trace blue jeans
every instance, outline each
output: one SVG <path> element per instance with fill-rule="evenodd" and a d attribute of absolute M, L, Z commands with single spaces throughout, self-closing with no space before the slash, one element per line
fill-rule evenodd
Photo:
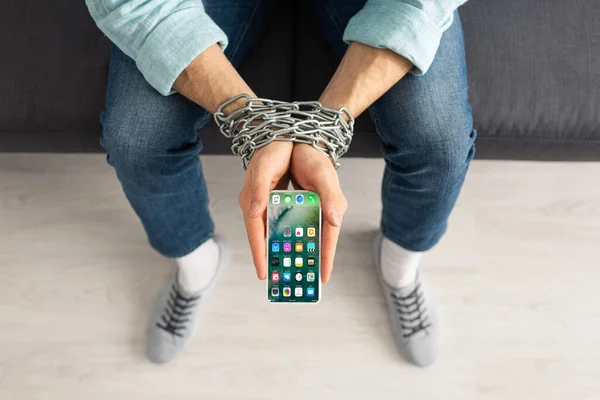
<path fill-rule="evenodd" d="M 385 164 L 382 192 L 383 207 L 381 228 L 385 236 L 408 250 L 424 251 L 436 244 L 446 229 L 448 217 L 458 196 L 474 151 L 475 134 L 468 97 L 462 28 L 457 13 L 454 23 L 444 34 L 434 63 L 425 76 L 407 75 L 368 109 L 381 140 Z M 102 115 L 103 133 L 100 142 L 108 152 L 107 160 L 115 169 L 127 198 L 142 222 L 151 244 L 157 251 L 168 257 L 177 257 L 187 254 L 213 235 L 214 227 L 208 208 L 208 196 L 198 156 L 203 146 L 197 130 L 210 120 L 210 114 L 194 103 L 177 94 L 164 98 L 148 84 L 137 69 L 134 61 L 113 46 L 110 67 L 106 110 Z M 263 30 L 273 7 L 273 0 L 204 0 L 207 12 L 229 37 L 230 43 L 224 54 L 236 67 Z M 348 21 L 364 4 L 365 0 L 316 0 L 306 2 L 326 40 L 336 55 L 341 58 L 348 46 L 342 41 L 342 33 Z"/>

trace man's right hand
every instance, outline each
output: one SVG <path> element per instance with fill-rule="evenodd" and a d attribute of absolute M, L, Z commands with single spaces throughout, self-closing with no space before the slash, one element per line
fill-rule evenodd
<path fill-rule="evenodd" d="M 252 157 L 247 169 L 244 185 L 238 199 L 243 215 L 257 276 L 261 280 L 266 278 L 267 270 L 267 258 L 265 236 L 266 213 L 269 202 L 270 192 L 276 188 L 284 190 L 288 187 L 290 162 L 294 143 L 287 141 L 273 141 L 273 142 L 256 151 Z"/>

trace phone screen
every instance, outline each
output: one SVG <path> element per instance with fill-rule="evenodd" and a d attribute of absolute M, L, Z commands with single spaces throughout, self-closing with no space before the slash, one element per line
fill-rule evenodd
<path fill-rule="evenodd" d="M 273 191 L 270 195 L 267 223 L 268 268 L 267 287 L 269 301 L 281 303 L 289 302 L 302 303 L 315 303 L 319 301 L 321 289 L 320 280 L 320 247 L 321 213 L 320 199 L 316 193 L 308 191 Z"/>

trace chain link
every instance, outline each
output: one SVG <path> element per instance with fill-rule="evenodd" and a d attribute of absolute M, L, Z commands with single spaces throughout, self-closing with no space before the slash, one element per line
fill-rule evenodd
<path fill-rule="evenodd" d="M 242 158 L 244 169 L 247 168 L 254 152 L 275 140 L 308 144 L 330 157 L 335 167 L 339 167 L 338 159 L 346 153 L 352 140 L 354 125 L 354 118 L 347 108 L 334 109 L 325 107 L 318 101 L 290 102 L 292 103 L 260 98 L 252 98 L 246 94 L 241 94 L 220 105 L 214 116 L 215 121 L 221 133 L 226 137 L 232 139 L 232 152 Z M 245 105 L 228 115 L 223 114 L 223 109 L 241 99 L 245 99 Z"/>

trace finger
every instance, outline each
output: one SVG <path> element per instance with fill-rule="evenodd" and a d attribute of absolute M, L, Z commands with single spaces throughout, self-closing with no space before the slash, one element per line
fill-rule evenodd
<path fill-rule="evenodd" d="M 266 278 L 267 265 L 266 264 L 266 244 L 264 236 L 265 234 L 265 228 L 263 216 L 258 214 L 258 217 L 251 217 L 246 213 L 244 216 L 244 221 L 246 228 L 247 235 L 250 247 L 252 253 L 253 261 L 258 279 L 262 280 Z"/>
<path fill-rule="evenodd" d="M 320 179 L 315 186 L 316 192 L 320 195 L 323 216 L 321 240 L 321 275 L 323 283 L 327 283 L 330 277 L 333 268 L 336 249 L 343 217 L 347 207 L 347 201 L 342 192 L 335 170 L 329 179 Z"/>
<path fill-rule="evenodd" d="M 270 190 L 270 178 L 265 174 L 258 174 L 249 171 L 247 180 L 241 194 L 244 213 L 244 221 L 258 279 L 266 279 L 266 253 L 265 230 L 265 216 Z"/>
<path fill-rule="evenodd" d="M 332 225 L 324 219 L 322 229 L 322 239 L 321 246 L 322 250 L 321 257 L 321 278 L 323 283 L 327 283 L 329 281 L 333 268 L 335 256 L 335 253 L 339 236 L 340 228 L 332 226 Z"/>
<path fill-rule="evenodd" d="M 247 212 L 249 217 L 260 217 L 267 208 L 269 199 L 269 195 L 271 188 L 271 179 L 268 173 L 268 171 L 263 168 L 256 173 L 256 169 L 248 174 L 249 178 L 246 183 L 249 191 L 249 203 Z"/>

